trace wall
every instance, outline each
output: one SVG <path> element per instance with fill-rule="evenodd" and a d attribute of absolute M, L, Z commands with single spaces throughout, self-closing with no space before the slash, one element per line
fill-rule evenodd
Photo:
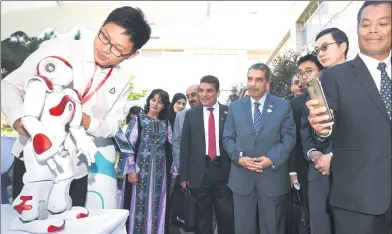
<path fill-rule="evenodd" d="M 304 28 L 303 32 L 311 32 L 312 38 L 308 36 L 303 49 L 308 48 L 313 48 L 314 39 L 317 34 L 312 33 L 314 28 L 319 28 L 318 32 L 324 29 L 332 27 L 336 27 L 340 29 L 346 33 L 349 39 L 350 46 L 348 55 L 348 59 L 353 59 L 359 51 L 357 39 L 357 14 L 364 1 L 324 1 L 320 7 L 320 8 L 314 15 L 313 19 L 318 18 L 318 24 L 315 24 L 314 21 L 309 21 L 309 24 Z"/>

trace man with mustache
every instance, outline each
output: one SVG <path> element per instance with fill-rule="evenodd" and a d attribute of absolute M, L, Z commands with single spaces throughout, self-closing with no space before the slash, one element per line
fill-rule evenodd
<path fill-rule="evenodd" d="M 289 190 L 288 163 L 289 155 L 295 144 L 296 132 L 291 107 L 289 101 L 267 94 L 267 87 L 270 81 L 271 72 L 268 66 L 262 63 L 257 63 L 250 67 L 247 75 L 249 96 L 235 101 L 230 105 L 223 135 L 223 144 L 231 160 L 231 169 L 228 186 L 233 191 L 235 234 L 254 234 L 256 229 L 256 212 L 257 206 L 259 213 L 259 233 L 284 234 L 284 201 L 285 195 Z"/>
<path fill-rule="evenodd" d="M 180 163 L 180 150 L 181 136 L 185 115 L 185 114 L 189 109 L 185 109 L 177 114 L 175 119 L 173 135 L 172 142 L 173 156 L 173 160 L 177 169 L 177 171 L 179 171 Z M 186 92 L 186 96 L 188 100 L 188 102 L 191 108 L 193 108 L 200 105 L 199 90 L 199 85 L 192 85 L 187 88 Z"/>
<path fill-rule="evenodd" d="M 17 158 L 14 165 L 13 174 L 13 199 L 18 196 L 23 186 L 23 176 L 26 172 L 21 151 L 29 138 L 22 124 L 21 119 L 24 115 L 23 100 L 25 93 L 24 85 L 27 79 L 36 74 L 36 66 L 43 59 L 49 56 L 57 56 L 65 60 L 67 64 L 73 68 L 73 86 L 81 95 L 83 111 L 82 125 L 94 140 L 104 158 L 96 159 L 95 167 L 90 167 L 90 174 L 87 164 L 82 160 L 78 161 L 74 168 L 76 176 L 70 187 L 70 193 L 74 206 L 84 206 L 95 209 L 117 209 L 117 179 L 115 175 L 114 166 L 116 158 L 116 153 L 112 138 L 117 132 L 126 114 L 125 108 L 129 91 L 129 81 L 130 73 L 121 65 L 123 61 L 134 58 L 139 54 L 139 50 L 146 44 L 152 32 L 141 10 L 126 6 L 115 9 L 109 14 L 98 31 L 95 38 L 88 43 L 64 37 L 54 39 L 43 42 L 37 50 L 27 58 L 21 66 L 1 81 L 1 94 L 2 100 L 9 100 L 1 103 L 1 108 L 8 122 L 20 135 L 13 149 L 13 153 Z M 89 192 L 86 200 L 87 186 Z M 56 64 L 52 65 L 56 70 Z"/>
<path fill-rule="evenodd" d="M 219 234 L 234 234 L 233 207 L 232 194 L 227 185 L 230 169 L 230 160 L 222 144 L 223 127 L 226 119 L 227 110 L 227 106 L 218 103 L 219 89 L 219 80 L 214 76 L 209 75 L 203 77 L 200 81 L 199 94 L 202 106 L 198 106 L 186 112 L 182 133 L 181 141 L 180 162 L 180 174 L 181 186 L 184 188 L 189 186 L 191 193 L 196 199 L 196 206 L 197 210 L 196 219 L 196 234 L 213 234 L 213 209 L 215 212 Z"/>
<path fill-rule="evenodd" d="M 175 119 L 173 137 L 172 142 L 173 156 L 173 160 L 175 164 L 178 173 L 179 170 L 180 162 L 180 150 L 181 136 L 185 115 L 185 113 L 190 109 L 185 109 L 177 114 Z M 191 108 L 192 108 L 196 107 L 200 105 L 199 89 L 199 85 L 192 85 L 187 88 L 186 92 L 186 96 L 188 100 L 188 102 Z M 217 228 L 215 214 L 214 212 L 213 225 L 214 233 L 217 233 Z M 181 229 L 182 230 L 180 230 L 182 234 L 190 233 L 192 232 L 187 232 Z M 178 180 L 176 180 L 177 184 Z"/>

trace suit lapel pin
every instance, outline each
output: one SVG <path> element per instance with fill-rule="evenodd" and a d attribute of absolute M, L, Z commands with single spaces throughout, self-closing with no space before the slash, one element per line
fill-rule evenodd
<path fill-rule="evenodd" d="M 115 88 L 113 88 L 115 87 L 111 88 L 109 92 L 112 94 L 115 94 Z"/>

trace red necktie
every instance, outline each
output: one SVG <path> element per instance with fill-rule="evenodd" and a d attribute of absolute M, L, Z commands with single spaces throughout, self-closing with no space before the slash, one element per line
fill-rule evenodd
<path fill-rule="evenodd" d="M 208 155 L 211 159 L 212 161 L 216 156 L 216 143 L 215 126 L 215 122 L 213 112 L 214 108 L 207 108 L 210 112 L 208 123 Z"/>

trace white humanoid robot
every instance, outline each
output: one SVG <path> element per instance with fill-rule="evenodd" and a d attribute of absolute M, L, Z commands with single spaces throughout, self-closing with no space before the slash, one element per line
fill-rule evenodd
<path fill-rule="evenodd" d="M 73 69 L 69 62 L 60 57 L 50 56 L 40 61 L 37 67 L 37 74 L 28 79 L 25 84 L 24 115 L 21 120 L 25 129 L 31 137 L 23 151 L 26 172 L 23 178 L 24 186 L 21 192 L 12 205 L 18 216 L 11 225 L 11 230 L 18 230 L 33 233 L 47 233 L 56 232 L 64 229 L 66 220 L 83 218 L 88 216 L 88 210 L 82 207 L 72 207 L 72 201 L 69 195 L 69 187 L 74 177 L 73 160 L 77 160 L 78 156 L 82 154 L 86 156 L 89 165 L 94 162 L 94 158 L 98 150 L 81 125 L 82 119 L 82 109 L 80 97 L 77 91 L 66 87 L 70 85 L 73 79 Z"/>

